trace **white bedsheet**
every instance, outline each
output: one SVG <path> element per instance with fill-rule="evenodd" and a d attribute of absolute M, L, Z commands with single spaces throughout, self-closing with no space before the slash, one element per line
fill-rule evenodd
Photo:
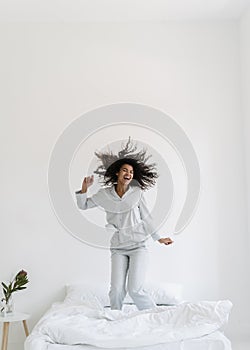
<path fill-rule="evenodd" d="M 56 349 L 56 347 L 51 347 L 51 344 L 62 344 L 69 345 L 83 344 L 95 346 L 102 348 L 111 348 L 116 349 L 136 347 L 138 348 L 148 346 L 160 346 L 157 350 L 161 349 L 160 344 L 177 342 L 194 338 L 198 338 L 214 332 L 224 326 L 227 322 L 232 305 L 230 301 L 225 300 L 216 302 L 206 301 L 197 302 L 195 303 L 185 302 L 175 306 L 158 307 L 150 310 L 125 312 L 99 308 L 93 308 L 88 305 L 75 305 L 64 303 L 54 305 L 42 318 L 25 342 L 25 350 L 41 350 Z"/>
<path fill-rule="evenodd" d="M 198 338 L 185 340 L 176 342 L 172 342 L 161 344 L 153 345 L 145 347 L 139 347 L 135 350 L 232 350 L 231 343 L 224 335 L 224 334 L 219 331 L 216 331 L 208 335 Z M 100 349 L 89 345 L 69 345 L 53 344 L 49 344 L 46 350 L 109 350 L 108 348 L 104 348 Z M 130 350 L 132 349 L 126 348 L 121 348 L 118 350 Z"/>

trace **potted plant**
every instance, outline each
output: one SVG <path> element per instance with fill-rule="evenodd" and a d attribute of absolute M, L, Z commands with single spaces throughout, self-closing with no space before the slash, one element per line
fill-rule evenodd
<path fill-rule="evenodd" d="M 0 311 L 4 315 L 8 314 L 13 312 L 13 306 L 12 293 L 16 292 L 17 291 L 25 289 L 26 287 L 25 285 L 29 282 L 27 276 L 27 272 L 23 270 L 20 270 L 16 275 L 12 281 L 10 281 L 8 285 L 3 282 L 2 283 L 4 298 L 1 299 L 2 304 L 3 306 Z"/>

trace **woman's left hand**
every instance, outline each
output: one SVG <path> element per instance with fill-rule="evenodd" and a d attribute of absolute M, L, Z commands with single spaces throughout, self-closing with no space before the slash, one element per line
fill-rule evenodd
<path fill-rule="evenodd" d="M 171 238 L 167 237 L 169 238 L 162 238 L 157 241 L 162 244 L 169 245 L 173 243 L 174 242 Z"/>

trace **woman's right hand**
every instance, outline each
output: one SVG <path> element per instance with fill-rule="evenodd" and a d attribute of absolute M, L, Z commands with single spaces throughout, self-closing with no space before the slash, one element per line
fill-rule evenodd
<path fill-rule="evenodd" d="M 86 193 L 88 188 L 89 187 L 93 184 L 94 180 L 94 175 L 90 175 L 92 176 L 85 177 L 82 184 L 82 188 L 81 192 L 84 193 Z"/>

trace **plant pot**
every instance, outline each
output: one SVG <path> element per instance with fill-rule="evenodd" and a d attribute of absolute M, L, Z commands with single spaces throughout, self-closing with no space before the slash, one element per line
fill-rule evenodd
<path fill-rule="evenodd" d="M 12 295 L 8 300 L 8 302 L 4 301 L 2 303 L 1 311 L 1 315 L 4 317 L 10 315 L 14 313 L 14 301 Z"/>

